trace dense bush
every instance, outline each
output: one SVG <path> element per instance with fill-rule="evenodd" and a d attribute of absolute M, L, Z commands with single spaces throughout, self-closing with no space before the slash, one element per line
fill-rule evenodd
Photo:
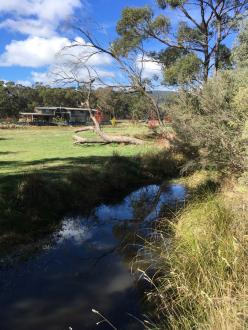
<path fill-rule="evenodd" d="M 248 116 L 247 104 L 248 86 L 247 88 L 248 76 L 245 70 L 236 70 L 223 72 L 212 78 L 200 89 L 194 90 L 181 91 L 178 98 L 170 108 L 170 111 L 173 118 L 173 126 L 177 133 L 181 143 L 186 143 L 195 148 L 197 147 L 199 152 L 199 163 L 203 166 L 212 167 L 226 171 L 239 172 L 243 170 L 245 166 L 245 149 L 244 136 L 246 124 Z"/>

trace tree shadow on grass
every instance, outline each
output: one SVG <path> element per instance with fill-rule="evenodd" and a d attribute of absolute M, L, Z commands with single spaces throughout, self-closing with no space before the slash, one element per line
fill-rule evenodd
<path fill-rule="evenodd" d="M 44 158 L 28 161 L 0 161 L 0 186 L 2 181 L 7 182 L 9 177 L 12 177 L 11 182 L 13 182 L 15 177 L 17 181 L 21 177 L 36 174 L 44 175 L 46 177 L 52 180 L 62 179 L 67 175 L 78 170 L 81 174 L 86 168 L 97 170 L 98 173 L 104 172 L 108 172 L 114 176 L 120 176 L 124 166 L 125 172 L 140 171 L 146 168 L 149 176 L 157 176 L 162 178 L 171 177 L 177 175 L 179 167 L 168 152 L 163 152 L 155 155 L 151 154 L 144 157 L 134 156 L 121 156 L 117 155 L 101 156 L 85 156 Z M 1 173 L 1 168 L 6 171 L 7 168 L 9 173 Z"/>
<path fill-rule="evenodd" d="M 0 161 L 0 169 L 6 167 L 10 167 L 19 165 L 21 163 L 18 161 Z"/>
<path fill-rule="evenodd" d="M 36 173 L 52 176 L 56 177 L 84 167 L 89 166 L 93 168 L 103 166 L 107 161 L 108 163 L 113 156 L 92 156 L 88 157 L 65 157 L 45 158 L 37 160 L 29 161 L 0 161 L 0 174 L 2 170 L 10 169 L 9 173 L 2 174 L 2 177 L 14 176 L 19 177 L 25 175 Z M 131 157 L 122 157 L 126 159 L 131 159 Z M 0 153 L 1 154 L 6 155 L 9 153 Z M 18 171 L 15 170 L 18 169 Z"/>
<path fill-rule="evenodd" d="M 45 158 L 37 160 L 29 161 L 0 161 L 0 190 L 2 185 L 11 187 L 14 183 L 19 181 L 19 180 L 32 175 L 41 175 L 48 178 L 51 180 L 56 179 L 54 180 L 63 179 L 67 175 L 74 172 L 79 171 L 83 173 L 84 169 L 88 168 L 95 169 L 99 172 L 101 172 L 102 167 L 106 167 L 106 164 L 110 164 L 114 157 L 115 156 L 91 156 L 85 157 L 79 156 L 81 157 L 63 157 Z M 118 156 L 119 161 L 123 164 L 131 164 L 135 162 L 133 157 Z M 7 168 L 11 170 L 7 173 L 1 173 L 1 169 L 6 170 Z M 16 168 L 19 169 L 17 173 L 15 170 Z"/>
<path fill-rule="evenodd" d="M 10 140 L 11 138 L 0 137 L 0 141 Z"/>
<path fill-rule="evenodd" d="M 63 162 L 65 164 L 63 165 L 59 165 L 59 167 L 67 166 L 84 165 L 84 164 L 97 165 L 102 164 L 111 158 L 113 157 L 111 156 L 89 156 L 85 157 L 82 156 L 78 157 L 63 157 L 45 158 L 26 162 L 22 162 L 23 166 L 37 166 L 49 163 Z"/>
<path fill-rule="evenodd" d="M 16 154 L 20 152 L 15 152 L 9 151 L 1 152 L 0 150 L 0 157 L 1 155 L 5 156 L 3 155 Z"/>

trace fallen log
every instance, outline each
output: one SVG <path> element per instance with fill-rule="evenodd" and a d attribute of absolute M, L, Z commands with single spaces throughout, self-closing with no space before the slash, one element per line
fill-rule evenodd
<path fill-rule="evenodd" d="M 125 136 L 115 136 L 109 135 L 103 132 L 101 129 L 99 124 L 94 116 L 91 116 L 91 118 L 94 124 L 94 129 L 95 133 L 101 137 L 104 141 L 111 143 L 117 143 L 132 144 L 139 145 L 144 144 L 144 141 L 136 138 Z"/>
<path fill-rule="evenodd" d="M 89 144 L 87 143 L 104 144 L 116 143 L 123 144 L 132 144 L 139 145 L 144 144 L 144 141 L 135 138 L 124 136 L 111 136 L 104 134 L 104 139 L 100 140 L 95 140 L 83 138 L 76 135 L 73 137 L 75 145 L 76 144 Z"/>
<path fill-rule="evenodd" d="M 107 144 L 111 142 L 107 142 L 103 140 L 99 140 L 89 139 L 83 138 L 79 136 L 75 135 L 74 137 L 73 135 L 74 144 Z"/>
<path fill-rule="evenodd" d="M 73 137 L 75 145 L 76 144 L 99 143 L 105 144 L 110 143 L 129 144 L 140 145 L 144 144 L 143 140 L 127 136 L 115 136 L 109 135 L 103 132 L 96 118 L 91 114 L 90 117 L 92 120 L 94 124 L 94 126 L 88 126 L 84 127 L 79 130 L 75 131 L 77 132 L 75 133 L 89 130 L 93 130 L 101 139 L 102 140 L 91 140 L 80 137 L 76 135 Z"/>
<path fill-rule="evenodd" d="M 86 127 L 79 128 L 79 129 L 74 132 L 77 133 L 85 131 L 94 130 L 94 127 L 92 126 L 84 126 Z"/>

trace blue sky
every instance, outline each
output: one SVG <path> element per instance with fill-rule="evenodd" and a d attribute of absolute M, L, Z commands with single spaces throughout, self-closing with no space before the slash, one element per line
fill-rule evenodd
<path fill-rule="evenodd" d="M 120 17 L 122 9 L 127 6 L 141 6 L 145 4 L 154 5 L 153 0 L 124 0 L 48 0 L 0 0 L 0 27 L 1 31 L 0 52 L 0 80 L 14 81 L 29 85 L 37 81 L 45 82 L 51 83 L 46 74 L 54 64 L 57 52 L 71 40 L 79 35 L 71 29 L 72 20 L 76 18 L 83 22 L 93 26 L 97 23 L 102 26 L 103 32 L 98 34 L 99 38 L 106 39 L 112 39 L 116 36 L 115 29 L 115 25 Z M 96 63 L 103 66 L 109 63 Z"/>
<path fill-rule="evenodd" d="M 148 5 L 155 9 L 155 0 L 0 0 L 0 28 L 1 32 L 0 51 L 0 80 L 15 81 L 23 84 L 30 85 L 36 82 L 51 83 L 51 72 L 58 59 L 57 53 L 74 38 L 80 38 L 79 34 L 71 28 L 72 23 L 75 18 L 91 26 L 96 30 L 96 22 L 102 27 L 102 32 L 97 32 L 98 38 L 105 40 L 112 40 L 116 37 L 115 28 L 116 23 L 120 17 L 122 9 L 127 6 L 141 6 Z M 95 57 L 93 63 L 104 75 L 108 75 L 107 72 L 111 72 L 111 61 L 105 57 Z M 174 25 L 179 18 L 174 14 L 169 14 Z M 159 69 L 151 65 L 150 69 Z"/>

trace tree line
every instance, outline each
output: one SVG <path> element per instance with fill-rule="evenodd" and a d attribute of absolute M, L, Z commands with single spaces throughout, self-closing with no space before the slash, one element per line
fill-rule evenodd
<path fill-rule="evenodd" d="M 0 119 L 17 119 L 20 112 L 33 112 L 36 106 L 51 106 L 78 107 L 83 106 L 87 96 L 87 92 L 82 89 L 80 92 L 74 87 L 53 87 L 40 84 L 36 84 L 32 87 L 23 86 L 23 85 L 12 82 L 6 82 L 0 81 Z M 95 108 L 99 107 L 103 110 L 105 114 L 121 119 L 131 119 L 133 120 L 146 119 L 150 117 L 149 107 L 143 98 L 138 93 L 134 94 L 126 93 L 122 91 L 116 91 L 112 88 L 106 87 L 93 90 L 91 98 L 92 98 L 92 104 Z"/>

